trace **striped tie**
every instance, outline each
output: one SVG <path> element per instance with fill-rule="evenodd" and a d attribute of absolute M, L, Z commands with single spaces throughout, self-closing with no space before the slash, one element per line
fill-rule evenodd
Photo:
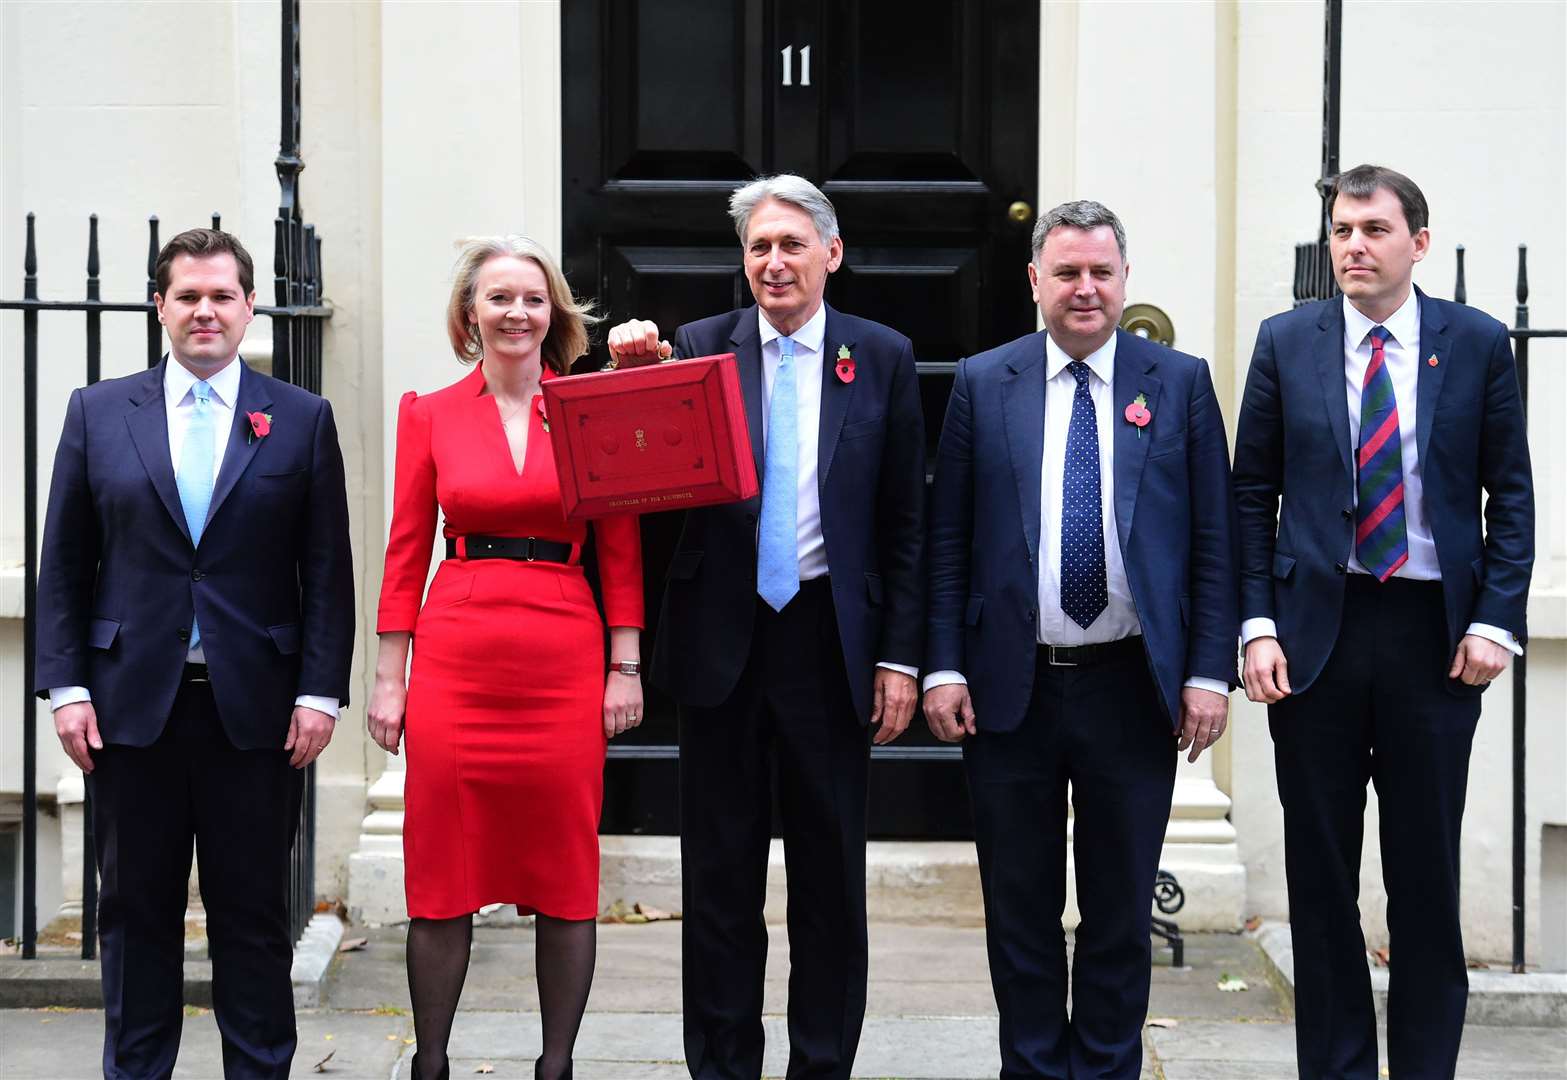
<path fill-rule="evenodd" d="M 1373 352 L 1362 385 L 1360 424 L 1360 445 L 1358 451 L 1356 554 L 1363 566 L 1379 581 L 1387 581 L 1408 559 L 1399 419 L 1392 378 L 1386 367 L 1384 347 L 1388 336 L 1384 327 L 1376 326 L 1369 334 Z"/>

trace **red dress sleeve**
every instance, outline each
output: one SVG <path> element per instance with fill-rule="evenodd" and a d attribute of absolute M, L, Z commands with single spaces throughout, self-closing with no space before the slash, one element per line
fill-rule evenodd
<path fill-rule="evenodd" d="M 642 558 L 640 539 L 640 519 L 636 516 L 617 516 L 593 521 L 606 624 L 611 627 L 645 628 Z"/>
<path fill-rule="evenodd" d="M 400 401 L 396 445 L 395 476 L 392 514 L 378 614 L 377 633 L 414 631 L 429 570 L 438 511 L 435 464 L 432 456 L 429 414 L 411 390 Z"/>

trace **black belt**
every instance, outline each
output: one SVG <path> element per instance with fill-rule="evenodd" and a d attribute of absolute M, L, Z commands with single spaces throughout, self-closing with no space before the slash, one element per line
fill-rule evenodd
<path fill-rule="evenodd" d="M 1039 645 L 1039 658 L 1041 662 L 1050 666 L 1086 666 L 1143 656 L 1143 638 L 1137 635 L 1106 643 L 1090 644 L 1073 646 Z"/>
<path fill-rule="evenodd" d="M 505 559 L 570 563 L 572 559 L 573 544 L 530 537 L 499 537 L 472 534 L 446 539 L 446 559 Z"/>

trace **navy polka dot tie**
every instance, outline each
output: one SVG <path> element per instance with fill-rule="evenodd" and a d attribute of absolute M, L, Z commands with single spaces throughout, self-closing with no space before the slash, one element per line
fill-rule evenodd
<path fill-rule="evenodd" d="M 1090 368 L 1079 360 L 1067 365 L 1076 382 L 1065 453 L 1061 531 L 1060 602 L 1063 612 L 1082 628 L 1087 629 L 1108 605 L 1101 497 L 1099 444 L 1095 410 L 1089 387 Z"/>

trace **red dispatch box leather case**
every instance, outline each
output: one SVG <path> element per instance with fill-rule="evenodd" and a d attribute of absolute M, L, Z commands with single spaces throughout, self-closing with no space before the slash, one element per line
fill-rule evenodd
<path fill-rule="evenodd" d="M 575 520 L 733 502 L 756 496 L 759 488 L 734 353 L 724 354 L 545 381 L 542 385 L 565 517 Z"/>

